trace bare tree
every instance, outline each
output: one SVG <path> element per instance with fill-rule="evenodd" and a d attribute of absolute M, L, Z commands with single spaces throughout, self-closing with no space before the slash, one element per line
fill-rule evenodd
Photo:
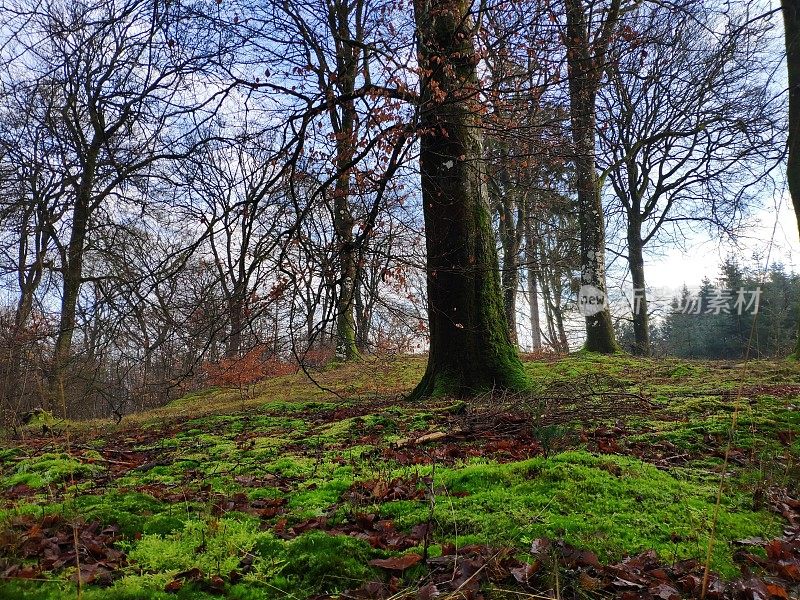
<path fill-rule="evenodd" d="M 596 100 L 606 65 L 608 48 L 619 26 L 622 13 L 636 6 L 620 0 L 564 0 L 565 12 L 562 38 L 566 51 L 573 148 L 575 159 L 578 213 L 581 245 L 581 282 L 605 294 L 607 289 L 605 273 L 605 232 L 604 215 L 596 166 L 595 142 L 596 122 Z M 607 307 L 586 317 L 586 350 L 608 354 L 617 350 L 610 312 Z"/>
<path fill-rule="evenodd" d="M 549 169 L 544 165 L 539 191 L 529 199 L 527 226 L 529 230 L 526 241 L 531 259 L 530 265 L 535 271 L 535 277 L 541 292 L 546 326 L 540 327 L 546 344 L 557 352 L 566 353 L 570 350 L 567 322 L 568 314 L 574 292 L 572 284 L 580 267 L 579 232 L 570 172 L 551 165 Z"/>
<path fill-rule="evenodd" d="M 634 288 L 633 332 L 635 354 L 649 355 L 649 321 L 644 266 L 644 249 L 664 235 L 676 234 L 681 224 L 702 223 L 712 230 L 733 234 L 751 193 L 755 193 L 782 155 L 775 101 L 764 80 L 754 75 L 754 71 L 769 71 L 768 24 L 764 19 L 753 19 L 745 12 L 719 13 L 709 6 L 691 5 L 677 11 L 658 5 L 643 8 L 626 20 L 625 29 L 611 49 L 607 67 L 608 83 L 600 92 L 600 119 L 598 133 L 602 178 L 613 191 L 610 203 L 619 207 L 624 216 L 629 266 Z"/>
<path fill-rule="evenodd" d="M 321 167 L 317 188 L 312 191 L 312 205 L 323 204 L 328 208 L 335 237 L 329 250 L 336 259 L 335 332 L 337 357 L 344 361 L 359 357 L 354 318 L 355 292 L 359 278 L 358 270 L 385 193 L 392 186 L 391 177 L 402 160 L 410 134 L 407 125 L 414 117 L 406 102 L 415 96 L 402 80 L 412 56 L 410 37 L 395 32 L 391 7 L 382 0 L 294 0 L 290 2 L 275 2 L 268 0 L 246 10 L 251 16 L 237 28 L 258 57 L 258 67 L 267 66 L 267 81 L 247 81 L 253 88 L 269 94 L 269 102 L 282 97 L 283 113 L 280 118 L 286 123 L 301 122 L 302 134 L 294 137 L 297 147 L 295 163 L 299 157 Z M 282 71 L 277 77 L 270 72 L 274 64 L 282 65 Z"/>
<path fill-rule="evenodd" d="M 238 134 L 222 132 L 220 140 L 209 144 L 182 163 L 180 175 L 188 192 L 190 208 L 185 217 L 203 225 L 199 235 L 204 235 L 206 241 L 200 248 L 201 252 L 207 251 L 218 275 L 219 283 L 226 304 L 228 330 L 226 356 L 230 358 L 238 356 L 243 348 L 243 338 L 250 323 L 268 303 L 267 295 L 263 293 L 268 280 L 274 279 L 277 266 L 269 263 L 272 259 L 269 251 L 279 234 L 292 223 L 292 207 L 285 195 L 286 186 L 275 174 L 274 157 L 269 136 L 262 133 L 248 134 L 243 125 Z"/>
<path fill-rule="evenodd" d="M 564 148 L 568 143 L 565 137 L 566 112 L 559 106 L 563 101 L 551 90 L 559 88 L 560 67 L 552 27 L 547 15 L 545 3 L 533 2 L 493 5 L 485 14 L 479 37 L 488 75 L 485 89 L 487 112 L 483 120 L 486 142 L 489 190 L 492 207 L 497 216 L 499 242 L 502 253 L 502 283 L 506 316 L 512 341 L 517 342 L 517 299 L 521 280 L 526 279 L 532 344 L 535 349 L 541 346 L 539 315 L 539 276 L 537 248 L 541 241 L 536 236 L 546 234 L 540 224 L 548 220 L 549 202 L 542 201 L 550 191 L 552 182 L 564 168 Z"/>
<path fill-rule="evenodd" d="M 65 237 L 57 240 L 60 260 L 61 296 L 59 322 L 53 353 L 52 388 L 57 393 L 62 385 L 76 325 L 76 311 L 84 274 L 83 264 L 104 208 L 116 203 L 146 201 L 146 182 L 157 162 L 186 156 L 188 146 L 197 142 L 195 122 L 211 115 L 221 93 L 219 85 L 214 92 L 199 91 L 213 82 L 210 72 L 219 55 L 218 48 L 208 48 L 207 26 L 193 25 L 186 8 L 178 3 L 163 5 L 145 0 L 108 1 L 101 0 L 45 4 L 13 0 L 2 5 L 4 41 L 2 62 L 5 67 L 2 77 L 21 92 L 47 94 L 50 100 L 40 113 L 27 115 L 47 126 L 65 190 L 68 208 L 64 214 Z"/>
<path fill-rule="evenodd" d="M 4 89 L 0 94 L 4 98 L 2 119 L 0 123 L 0 168 L 3 174 L 3 193 L 0 197 L 0 219 L 3 224 L 2 262 L 4 270 L 3 276 L 12 275 L 16 283 L 17 300 L 10 329 L 7 338 L 8 346 L 2 385 L 3 397 L 10 406 L 24 395 L 32 396 L 18 385 L 23 348 L 31 341 L 26 334 L 28 323 L 35 306 L 38 291 L 42 282 L 48 279 L 50 268 L 55 257 L 56 225 L 66 208 L 64 203 L 65 183 L 58 175 L 58 164 L 52 164 L 52 139 L 46 126 L 27 117 L 32 114 L 39 114 L 47 109 L 52 99 L 48 94 L 37 91 L 15 95 L 6 82 L 0 82 Z"/>

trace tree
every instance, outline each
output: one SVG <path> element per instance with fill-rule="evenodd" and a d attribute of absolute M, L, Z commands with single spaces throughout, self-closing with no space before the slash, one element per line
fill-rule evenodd
<path fill-rule="evenodd" d="M 537 160 L 534 156 L 539 146 L 546 146 L 541 139 L 542 124 L 538 120 L 540 109 L 538 96 L 541 88 L 536 80 L 543 70 L 534 68 L 535 61 L 528 54 L 527 65 L 523 65 L 521 57 L 515 56 L 507 34 L 517 24 L 504 22 L 502 13 L 489 17 L 482 31 L 486 39 L 482 40 L 487 56 L 485 61 L 490 77 L 487 107 L 488 113 L 484 119 L 488 184 L 491 208 L 498 218 L 498 236 L 502 253 L 501 283 L 505 313 L 511 341 L 518 346 L 517 317 L 517 298 L 522 264 L 520 256 L 527 222 L 526 211 L 530 190 L 529 165 Z M 531 333 L 535 343 L 539 333 L 537 324 Z M 533 293 L 528 299 L 535 303 L 537 295 Z M 528 272 L 530 282 L 535 287 L 535 281 Z"/>
<path fill-rule="evenodd" d="M 502 254 L 502 284 L 505 308 L 512 341 L 517 342 L 517 310 L 518 288 L 523 280 L 527 285 L 531 346 L 536 349 L 542 346 L 539 306 L 540 292 L 547 293 L 560 286 L 550 286 L 544 279 L 550 276 L 551 256 L 541 260 L 539 250 L 549 254 L 553 217 L 558 211 L 555 188 L 569 166 L 564 148 L 569 146 L 567 131 L 568 116 L 563 98 L 558 97 L 561 79 L 557 39 L 543 3 L 534 0 L 513 4 L 499 3 L 484 12 L 478 38 L 488 80 L 484 90 L 487 113 L 482 120 L 485 139 L 490 200 L 496 219 L 499 243 Z M 549 326 L 561 318 L 549 311 L 555 303 L 545 299 L 544 304 Z M 567 335 L 550 337 L 559 347 Z M 572 190 L 566 190 L 566 197 L 572 196 Z M 561 309 L 560 291 L 557 307 Z M 565 244 L 564 235 L 558 243 Z"/>
<path fill-rule="evenodd" d="M 789 191 L 796 217 L 798 221 L 798 227 L 800 231 L 800 0 L 782 0 L 781 4 L 783 15 L 785 35 L 786 57 L 788 76 L 789 99 L 788 118 L 789 127 L 788 144 L 788 155 L 786 167 Z M 800 358 L 800 331 L 799 329 L 795 356 Z"/>
<path fill-rule="evenodd" d="M 258 292 L 270 276 L 274 276 L 275 265 L 268 265 L 279 238 L 278 232 L 287 227 L 291 210 L 285 195 L 285 184 L 271 165 L 273 158 L 270 136 L 260 133 L 252 133 L 242 130 L 231 139 L 208 144 L 194 156 L 183 162 L 181 173 L 187 180 L 183 183 L 194 205 L 186 217 L 206 225 L 205 243 L 200 249 L 209 252 L 218 276 L 228 315 L 227 359 L 237 357 L 242 351 L 248 325 L 269 302 L 258 301 Z M 260 342 L 253 339 L 251 346 Z"/>
<path fill-rule="evenodd" d="M 529 199 L 527 219 L 527 240 L 529 267 L 536 272 L 528 278 L 534 277 L 541 289 L 546 326 L 541 328 L 546 344 L 557 352 L 565 353 L 569 351 L 569 341 L 566 329 L 566 316 L 569 306 L 574 274 L 580 269 L 579 231 L 571 183 L 573 174 L 554 160 L 540 167 L 538 191 Z"/>
<path fill-rule="evenodd" d="M 500 146 L 498 151 L 500 167 L 496 176 L 489 176 L 489 192 L 493 209 L 498 213 L 499 221 L 498 233 L 502 251 L 502 260 L 501 283 L 505 316 L 508 325 L 510 341 L 518 346 L 517 322 L 517 298 L 520 276 L 520 254 L 526 221 L 524 211 L 525 203 L 516 197 L 519 190 L 514 188 L 509 171 L 512 167 L 507 148 Z"/>
<path fill-rule="evenodd" d="M 304 14 L 304 9 L 294 5 L 285 5 L 286 18 L 293 25 L 311 60 L 301 67 L 313 72 L 321 93 L 331 100 L 327 112 L 334 145 L 333 168 L 335 172 L 331 206 L 338 270 L 336 277 L 335 344 L 337 359 L 352 360 L 359 357 L 356 339 L 354 315 L 355 292 L 358 279 L 358 249 L 354 242 L 353 230 L 356 223 L 351 198 L 353 191 L 353 174 L 360 132 L 361 120 L 357 105 L 356 89 L 360 75 L 369 68 L 368 52 L 364 51 L 371 8 L 366 0 L 323 0 L 315 8 L 321 18 Z M 307 16 L 314 20 L 306 21 Z"/>
<path fill-rule="evenodd" d="M 47 281 L 50 274 L 49 269 L 54 258 L 56 232 L 53 225 L 59 221 L 65 208 L 66 183 L 58 174 L 58 166 L 51 163 L 53 140 L 47 126 L 28 117 L 46 110 L 53 98 L 44 90 L 21 91 L 15 94 L 13 88 L 6 87 L 9 83 L 1 81 L 0 97 L 4 97 L 0 127 L 0 179 L 3 191 L 0 197 L 0 220 L 3 224 L 2 239 L 2 275 L 14 274 L 18 297 L 8 338 L 8 357 L 3 375 L 3 395 L 9 407 L 26 393 L 18 384 L 24 346 L 31 341 L 26 333 L 36 302 L 37 293 L 43 281 Z"/>
<path fill-rule="evenodd" d="M 49 101 L 40 111 L 27 115 L 45 126 L 52 141 L 50 152 L 66 187 L 63 238 L 57 240 L 60 263 L 61 292 L 59 322 L 53 351 L 51 389 L 60 395 L 76 326 L 76 312 L 84 278 L 84 263 L 98 232 L 114 228 L 106 218 L 108 205 L 145 204 L 147 184 L 159 162 L 186 156 L 202 121 L 210 116 L 225 93 L 224 85 L 211 94 L 204 87 L 216 82 L 210 74 L 223 50 L 210 46 L 207 25 L 188 18 L 191 10 L 177 2 L 166 6 L 146 0 L 92 1 L 42 5 L 21 0 L 3 8 L 2 30 L 7 38 L 2 45 L 5 81 L 21 93 L 32 90 L 47 96 Z"/>
<path fill-rule="evenodd" d="M 575 159 L 577 198 L 581 253 L 581 284 L 598 289 L 601 294 L 606 294 L 605 259 L 605 232 L 604 215 L 596 166 L 595 140 L 596 124 L 596 99 L 606 64 L 608 47 L 617 28 L 623 11 L 622 0 L 611 0 L 608 5 L 599 7 L 585 0 L 564 0 L 566 25 L 562 37 L 567 53 L 568 79 L 573 148 Z M 611 353 L 617 350 L 610 312 L 607 304 L 602 311 L 586 316 L 586 349 L 594 352 Z"/>
<path fill-rule="evenodd" d="M 333 235 L 329 251 L 334 257 L 335 310 L 323 318 L 333 320 L 336 355 L 341 361 L 359 358 L 354 315 L 356 290 L 371 229 L 409 137 L 399 101 L 408 99 L 409 93 L 395 75 L 405 57 L 411 58 L 410 45 L 393 28 L 392 9 L 384 0 L 343 0 L 281 1 L 267 0 L 258 3 L 242 2 L 230 16 L 250 55 L 242 61 L 242 67 L 258 66 L 259 71 L 265 68 L 265 80 L 252 76 L 245 82 L 254 89 L 265 91 L 266 112 L 275 116 L 274 104 L 280 104 L 286 136 L 296 145 L 295 157 L 287 157 L 287 162 L 301 159 L 320 167 L 319 185 L 311 192 L 312 199 L 328 208 Z M 250 16 L 240 21 L 238 10 Z"/>
<path fill-rule="evenodd" d="M 704 278 L 697 294 L 693 295 L 684 287 L 680 298 L 673 299 L 672 310 L 656 331 L 654 347 L 659 353 L 689 358 L 740 359 L 744 357 L 782 357 L 792 351 L 798 318 L 795 309 L 800 295 L 800 277 L 794 273 L 786 273 L 781 264 L 774 264 L 766 274 L 762 268 L 742 267 L 731 257 L 722 264 L 720 276 L 715 283 Z"/>
<path fill-rule="evenodd" d="M 680 235 L 681 224 L 702 224 L 712 231 L 733 235 L 752 190 L 761 183 L 780 157 L 774 101 L 763 81 L 753 75 L 754 65 L 763 64 L 765 21 L 741 17 L 734 12 L 719 14 L 702 5 L 683 7 L 679 12 L 660 5 L 642 9 L 627 19 L 624 30 L 611 47 L 606 69 L 608 82 L 599 93 L 599 156 L 603 171 L 601 179 L 613 190 L 609 204 L 618 207 L 624 218 L 629 268 L 635 292 L 633 318 L 634 354 L 646 355 L 650 352 L 648 298 L 646 293 L 644 251 L 663 235 Z"/>
<path fill-rule="evenodd" d="M 412 394 L 413 398 L 442 394 L 465 395 L 492 388 L 521 389 L 527 386 L 526 376 L 510 338 L 502 300 L 497 253 L 492 230 L 484 168 L 482 138 L 479 128 L 481 113 L 470 2 L 466 0 L 415 0 L 414 14 L 418 35 L 418 54 L 421 73 L 420 90 L 420 171 L 426 234 L 428 306 L 430 335 L 430 349 L 425 375 Z"/>

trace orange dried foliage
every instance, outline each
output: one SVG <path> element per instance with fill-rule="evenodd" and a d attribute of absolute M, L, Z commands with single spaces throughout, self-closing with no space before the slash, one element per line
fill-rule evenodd
<path fill-rule="evenodd" d="M 236 386 L 241 390 L 262 380 L 268 378 L 291 374 L 297 371 L 297 366 L 273 355 L 263 346 L 256 346 L 240 357 L 225 358 L 215 363 L 207 363 L 204 367 L 204 371 L 211 385 L 226 387 Z"/>

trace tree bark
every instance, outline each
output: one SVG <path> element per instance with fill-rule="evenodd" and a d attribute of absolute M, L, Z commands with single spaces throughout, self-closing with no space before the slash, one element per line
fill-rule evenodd
<path fill-rule="evenodd" d="M 478 60 L 473 43 L 473 24 L 469 14 L 471 3 L 467 0 L 415 0 L 414 8 L 418 37 L 418 59 L 421 69 L 421 111 L 420 167 L 423 207 L 426 231 L 428 304 L 430 339 L 430 351 L 425 375 L 412 394 L 413 398 L 435 395 L 468 395 L 495 388 L 520 390 L 527 387 L 528 381 L 509 334 L 503 303 L 496 246 L 491 226 L 487 187 L 482 166 L 483 158 L 476 65 Z"/>
<path fill-rule="evenodd" d="M 364 282 L 356 282 L 354 300 L 356 324 L 356 344 L 357 348 L 360 353 L 366 353 L 369 348 L 369 338 L 372 325 L 373 301 L 370 294 L 375 292 L 367 289 Z M 362 268 L 361 275 L 363 277 L 364 271 Z"/>
<path fill-rule="evenodd" d="M 336 359 L 347 361 L 356 359 L 360 356 L 357 348 L 355 330 L 355 323 L 353 313 L 357 263 L 352 231 L 354 223 L 348 200 L 349 192 L 349 185 L 344 183 L 338 183 L 336 187 L 334 204 L 336 215 L 334 221 L 335 229 L 338 242 L 339 264 L 339 279 L 338 292 L 336 300 Z M 340 180 L 350 177 L 346 173 Z"/>
<path fill-rule="evenodd" d="M 335 355 L 338 360 L 347 361 L 355 360 L 360 356 L 356 342 L 354 314 L 354 298 L 357 275 L 357 252 L 353 242 L 353 230 L 354 222 L 349 201 L 350 191 L 349 171 L 346 166 L 352 159 L 353 151 L 354 120 L 353 116 L 354 108 L 345 106 L 341 121 L 340 139 L 337 145 L 337 168 L 341 170 L 334 189 L 334 227 L 336 235 L 339 267 L 338 280 L 338 292 L 336 298 L 336 336 Z M 347 136 L 347 140 L 341 140 L 342 136 Z"/>
<path fill-rule="evenodd" d="M 570 110 L 575 161 L 580 239 L 581 271 L 581 284 L 596 287 L 603 295 L 607 293 L 605 273 L 605 240 L 604 217 L 596 168 L 595 139 L 596 109 L 595 105 L 610 31 L 618 17 L 619 1 L 614 0 L 604 23 L 601 33 L 593 51 L 589 36 L 588 25 L 582 0 L 566 0 L 567 37 L 567 55 L 569 82 Z M 585 349 L 593 352 L 612 353 L 618 350 L 614 335 L 610 312 L 606 303 L 605 308 L 593 315 L 586 316 L 586 336 Z"/>
<path fill-rule="evenodd" d="M 529 266 L 527 270 L 527 287 L 529 303 L 529 314 L 531 333 L 531 349 L 535 351 L 542 348 L 542 344 L 540 318 L 539 314 L 540 310 L 538 294 L 538 285 L 534 266 Z"/>
<path fill-rule="evenodd" d="M 515 220 L 514 203 L 508 186 L 504 185 L 499 200 L 500 223 L 499 232 L 501 244 L 503 251 L 503 264 L 501 281 L 505 314 L 508 325 L 510 341 L 518 346 L 517 321 L 517 294 L 519 283 L 519 269 L 518 258 L 521 245 L 517 227 L 521 226 L 519 214 Z"/>
<path fill-rule="evenodd" d="M 234 296 L 230 298 L 228 304 L 230 324 L 230 333 L 226 349 L 226 358 L 235 358 L 239 356 L 241 350 L 244 315 L 244 300 L 240 296 L 239 292 L 234 292 Z"/>
<path fill-rule="evenodd" d="M 62 298 L 59 325 L 53 353 L 53 362 L 50 385 L 52 402 L 61 397 L 64 385 L 64 374 L 69 361 L 73 335 L 75 329 L 77 304 L 83 279 L 83 261 L 90 215 L 95 172 L 99 148 L 93 143 L 86 158 L 83 177 L 79 187 L 73 212 L 69 244 L 63 255 L 62 263 Z M 56 408 L 55 404 L 49 408 Z"/>
<path fill-rule="evenodd" d="M 527 287 L 530 317 L 531 339 L 531 347 L 533 351 L 541 349 L 542 345 L 539 311 L 538 286 L 537 282 L 536 261 L 536 253 L 534 235 L 530 215 L 525 215 L 525 235 L 526 241 L 525 254 L 527 266 Z"/>
<path fill-rule="evenodd" d="M 572 103 L 573 139 L 576 155 L 576 171 L 580 240 L 581 274 L 581 284 L 593 286 L 603 293 L 607 292 L 605 273 L 605 240 L 604 217 L 600 196 L 595 161 L 594 134 L 595 128 L 594 105 L 594 94 L 591 94 L 591 99 L 585 102 L 578 100 Z M 612 353 L 617 350 L 610 313 L 607 305 L 603 310 L 593 315 L 586 316 L 586 337 L 585 348 L 591 352 Z M 578 90 L 573 93 L 579 96 L 587 92 Z"/>
<path fill-rule="evenodd" d="M 336 304 L 336 358 L 345 361 L 356 360 L 360 355 L 357 349 L 354 314 L 354 297 L 357 278 L 358 253 L 353 241 L 354 220 L 350 203 L 350 165 L 355 153 L 358 115 L 353 100 L 342 101 L 339 111 L 333 106 L 330 111 L 331 121 L 336 138 L 336 166 L 338 173 L 334 193 L 334 226 L 338 247 L 339 276 Z M 336 51 L 338 87 L 343 95 L 353 95 L 358 71 L 359 47 L 351 42 L 351 9 L 356 9 L 356 28 L 360 27 L 360 8 L 345 1 L 335 1 L 329 5 L 331 31 L 337 32 Z"/>
<path fill-rule="evenodd" d="M 633 354 L 639 356 L 649 356 L 650 352 L 648 304 L 647 300 L 644 270 L 643 245 L 641 237 L 641 225 L 639 220 L 629 216 L 627 235 L 628 239 L 629 263 L 634 292 L 633 319 L 634 339 Z"/>
<path fill-rule="evenodd" d="M 789 191 L 798 225 L 800 231 L 800 0 L 782 0 L 782 9 L 784 21 L 788 76 L 789 96 L 789 126 L 788 145 L 787 176 Z M 800 330 L 795 348 L 795 356 L 800 358 Z"/>

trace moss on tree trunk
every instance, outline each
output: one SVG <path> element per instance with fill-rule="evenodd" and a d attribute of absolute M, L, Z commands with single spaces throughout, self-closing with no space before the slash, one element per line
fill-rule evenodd
<path fill-rule="evenodd" d="M 800 231 L 800 0 L 782 0 L 787 58 L 789 94 L 789 124 L 787 174 L 788 185 L 791 199 Z M 800 359 L 800 331 L 798 333 L 794 356 Z"/>
<path fill-rule="evenodd" d="M 425 376 L 411 395 L 416 398 L 434 395 L 467 395 L 494 388 L 523 389 L 528 383 L 524 370 L 509 336 L 501 289 L 497 252 L 491 226 L 487 188 L 482 161 L 482 138 L 478 127 L 480 119 L 476 66 L 477 58 L 473 44 L 469 2 L 464 0 L 415 0 L 414 8 L 419 40 L 418 57 L 423 73 L 421 84 L 421 113 L 420 168 L 426 232 L 428 305 L 430 336 L 430 352 Z"/>
<path fill-rule="evenodd" d="M 582 0 L 565 0 L 567 26 L 566 39 L 571 119 L 576 171 L 581 263 L 581 286 L 590 286 L 607 295 L 605 272 L 605 238 L 604 217 L 596 168 L 595 141 L 596 107 L 595 103 L 606 58 L 607 47 L 618 20 L 621 0 L 612 0 L 598 33 L 594 38 L 590 35 L 591 23 L 586 14 L 587 9 Z M 606 304 L 605 309 L 586 317 L 586 340 L 584 348 L 590 352 L 611 353 L 620 350 L 615 340 L 610 312 Z"/>

